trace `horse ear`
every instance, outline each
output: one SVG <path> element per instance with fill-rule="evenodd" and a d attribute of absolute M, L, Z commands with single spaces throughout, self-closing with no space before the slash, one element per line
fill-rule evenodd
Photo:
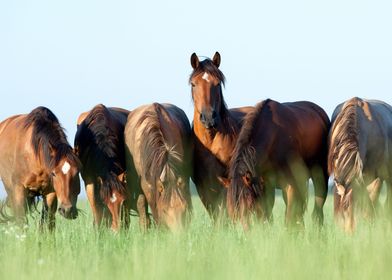
<path fill-rule="evenodd" d="M 117 177 L 120 182 L 126 183 L 126 172 L 122 172 L 124 173 L 119 174 Z"/>
<path fill-rule="evenodd" d="M 193 53 L 191 56 L 191 59 L 190 59 L 192 67 L 194 68 L 192 69 L 196 69 L 199 65 L 199 60 L 196 54 L 197 53 Z"/>
<path fill-rule="evenodd" d="M 213 60 L 213 64 L 217 67 L 219 67 L 221 62 L 221 57 L 219 53 L 220 52 L 216 52 L 214 56 L 212 62 Z"/>
<path fill-rule="evenodd" d="M 231 180 L 227 178 L 219 176 L 217 176 L 217 178 L 220 183 L 223 187 L 228 188 L 230 184 Z"/>

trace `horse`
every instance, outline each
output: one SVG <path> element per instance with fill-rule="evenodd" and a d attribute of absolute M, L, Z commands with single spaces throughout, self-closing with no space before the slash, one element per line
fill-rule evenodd
<path fill-rule="evenodd" d="M 6 119 L 0 123 L 0 175 L 7 193 L 7 204 L 11 207 L 13 215 L 9 216 L 2 211 L 2 216 L 14 220 L 19 224 L 27 223 L 26 213 L 33 205 L 36 197 L 43 196 L 43 208 L 41 213 L 40 228 L 46 223 L 51 232 L 55 227 L 55 215 L 58 201 L 59 205 L 58 212 L 67 219 L 74 219 L 79 215 L 76 207 L 77 197 L 80 191 L 79 170 L 80 163 L 72 148 L 67 141 L 66 135 L 57 118 L 47 107 L 37 107 L 28 114 L 15 115 Z"/>
<path fill-rule="evenodd" d="M 189 81 L 192 87 L 192 97 L 194 105 L 193 128 L 193 158 L 194 162 L 193 166 L 192 179 L 203 204 L 212 218 L 215 220 L 221 215 L 224 204 L 225 189 L 220 184 L 217 178 L 228 176 L 228 168 L 243 119 L 246 113 L 250 111 L 253 107 L 245 107 L 228 109 L 223 97 L 222 91 L 222 87 L 225 83 L 225 77 L 219 68 L 221 60 L 220 54 L 216 52 L 212 60 L 207 58 L 201 62 L 195 52 L 191 56 L 191 63 L 193 70 L 190 76 Z"/>
<path fill-rule="evenodd" d="M 267 222 L 272 221 L 272 209 L 274 204 L 276 187 L 282 188 L 284 200 L 286 204 L 285 223 L 288 228 L 304 228 L 303 217 L 307 200 L 307 184 L 311 178 L 313 182 L 315 193 L 315 202 L 312 216 L 317 223 L 323 225 L 323 208 L 327 195 L 328 186 L 327 153 L 327 143 L 330 121 L 325 111 L 314 103 L 304 101 L 283 103 L 268 99 L 256 104 L 255 109 L 246 116 L 235 147 L 229 171 L 229 178 L 219 178 L 223 185 L 227 187 L 227 208 L 229 216 L 233 221 L 239 220 L 246 230 L 249 226 L 251 214 L 256 214 L 257 218 Z"/>
<path fill-rule="evenodd" d="M 150 221 L 147 211 L 147 202 L 150 207 L 154 219 L 156 223 L 173 231 L 181 230 L 186 226 L 192 207 L 189 183 L 191 168 L 190 138 L 191 130 L 188 118 L 182 110 L 174 105 L 154 103 L 153 104 L 140 106 L 129 114 L 125 129 L 126 160 L 127 172 L 127 185 L 131 191 L 131 195 L 140 217 L 140 226 L 144 231 L 149 227 Z"/>
<path fill-rule="evenodd" d="M 124 130 L 129 111 L 119 108 L 109 108 L 100 104 L 95 106 L 92 110 L 82 113 L 77 120 L 77 131 L 75 137 L 74 144 L 75 150 L 82 164 L 81 175 L 84 181 L 87 195 L 93 214 L 95 226 L 100 226 L 103 218 L 107 212 L 104 212 L 104 205 L 110 211 L 111 217 L 111 230 L 118 231 L 120 227 L 120 209 L 127 196 L 125 180 L 125 168 Z M 126 227 L 128 224 L 126 212 L 124 208 L 124 221 Z"/>
<path fill-rule="evenodd" d="M 373 220 L 376 213 L 381 184 L 384 180 L 387 185 L 387 208 L 392 211 L 391 185 L 392 181 L 392 107 L 384 102 L 376 100 L 367 100 L 356 97 L 338 105 L 332 114 L 332 126 L 329 137 L 328 168 L 330 175 L 334 177 L 334 214 L 336 222 L 342 226 L 346 232 L 354 232 L 357 219 L 354 215 L 354 207 L 367 220 Z"/>

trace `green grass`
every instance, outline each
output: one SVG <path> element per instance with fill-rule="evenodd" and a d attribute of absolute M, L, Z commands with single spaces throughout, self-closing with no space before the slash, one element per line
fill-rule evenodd
<path fill-rule="evenodd" d="M 197 198 L 194 199 L 194 216 L 189 229 L 180 235 L 154 229 L 144 235 L 138 228 L 137 220 L 133 218 L 130 230 L 114 234 L 107 230 L 97 231 L 93 229 L 90 209 L 85 201 L 80 202 L 78 206 L 85 209 L 86 214 L 73 221 L 69 221 L 57 216 L 57 226 L 55 234 L 41 234 L 37 231 L 36 222 L 30 220 L 30 227 L 24 232 L 10 225 L 0 227 L 0 279 L 262 279 L 387 279 L 392 272 L 392 229 L 385 220 L 380 220 L 374 225 L 361 224 L 354 235 L 346 235 L 334 225 L 332 217 L 332 200 L 329 196 L 325 211 L 325 225 L 320 231 L 312 224 L 310 216 L 312 200 L 309 200 L 309 210 L 305 216 L 306 229 L 300 233 L 289 232 L 285 229 L 283 221 L 284 205 L 281 198 L 277 197 L 274 213 L 274 223 L 270 225 L 257 225 L 246 233 L 238 226 L 214 227 L 205 212 Z"/>

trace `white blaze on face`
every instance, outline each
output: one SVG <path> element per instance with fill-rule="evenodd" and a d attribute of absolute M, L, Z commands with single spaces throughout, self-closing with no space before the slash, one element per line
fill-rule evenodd
<path fill-rule="evenodd" d="M 116 202 L 117 198 L 115 194 L 116 193 L 113 193 L 111 199 L 110 197 L 110 201 L 113 203 Z"/>
<path fill-rule="evenodd" d="M 207 80 L 205 81 L 210 82 L 209 78 L 209 74 L 206 72 L 205 72 L 202 77 L 202 79 Z"/>
<path fill-rule="evenodd" d="M 62 171 L 65 176 L 69 171 L 71 167 L 69 163 L 66 161 L 65 161 L 62 167 Z"/>

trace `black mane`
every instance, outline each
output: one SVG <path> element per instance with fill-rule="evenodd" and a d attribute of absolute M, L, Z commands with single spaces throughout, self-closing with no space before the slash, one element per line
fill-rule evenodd
<path fill-rule="evenodd" d="M 231 179 L 231 183 L 228 192 L 228 207 L 230 207 L 236 216 L 239 210 L 240 201 L 245 201 L 248 206 L 248 210 L 254 208 L 254 201 L 259 198 L 263 190 L 256 188 L 257 184 L 251 184 L 251 189 L 245 186 L 242 178 L 248 171 L 253 176 L 255 176 L 256 168 L 256 153 L 255 149 L 252 145 L 252 136 L 255 130 L 256 122 L 264 107 L 271 99 L 267 99 L 257 104 L 255 108 L 246 115 L 234 150 L 230 165 L 229 176 Z"/>
<path fill-rule="evenodd" d="M 63 129 L 60 124 L 56 116 L 47 108 L 42 106 L 36 108 L 27 115 L 24 126 L 26 130 L 31 126 L 33 127 L 31 143 L 36 156 L 39 157 L 41 152 L 42 152 L 43 161 L 47 168 L 52 169 L 58 165 L 61 159 L 65 157 L 73 162 L 78 162 L 76 157 L 73 152 L 72 148 L 69 144 Z M 54 157 L 52 153 L 54 150 Z"/>
<path fill-rule="evenodd" d="M 83 163 L 85 172 L 93 172 L 94 176 L 101 177 L 103 182 L 101 190 L 101 195 L 104 200 L 108 199 L 112 194 L 113 187 L 119 192 L 124 193 L 125 189 L 120 182 L 117 182 L 117 176 L 125 171 L 125 160 L 124 143 L 123 128 L 117 126 L 117 123 L 111 121 L 113 117 L 108 108 L 101 104 L 93 108 L 83 122 L 79 125 L 77 133 L 75 137 L 75 146 L 80 157 Z M 120 136 L 118 131 L 121 131 Z"/>

